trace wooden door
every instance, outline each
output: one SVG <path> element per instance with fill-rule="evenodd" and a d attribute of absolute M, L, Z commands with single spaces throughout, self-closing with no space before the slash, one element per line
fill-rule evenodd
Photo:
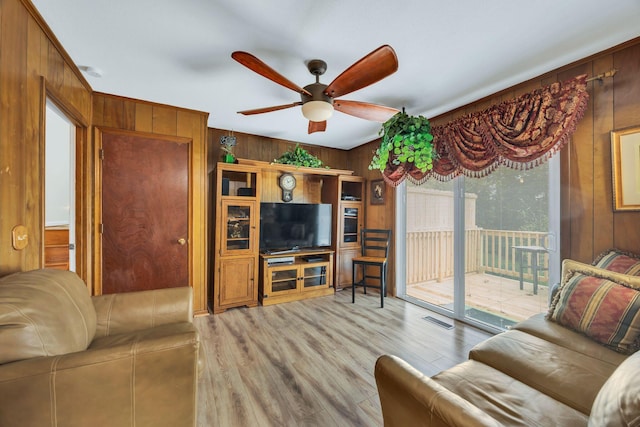
<path fill-rule="evenodd" d="M 189 285 L 188 232 L 189 146 L 185 142 L 151 137 L 144 137 L 130 133 L 103 132 L 102 137 L 102 290 L 102 294 L 184 286 Z"/>

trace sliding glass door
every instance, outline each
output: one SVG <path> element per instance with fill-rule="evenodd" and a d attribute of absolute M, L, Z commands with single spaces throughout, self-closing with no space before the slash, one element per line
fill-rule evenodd
<path fill-rule="evenodd" d="M 503 330 L 533 314 L 546 311 L 550 286 L 559 276 L 559 263 L 556 242 L 559 204 L 557 166 L 558 160 L 523 172 L 502 167 L 485 178 L 461 178 L 445 183 L 430 181 L 418 186 L 407 183 L 398 188 L 405 203 L 398 203 L 399 230 L 403 232 L 397 242 L 398 256 L 399 274 L 397 278 L 399 296 L 454 318 L 463 319 L 492 330 Z"/>
<path fill-rule="evenodd" d="M 408 183 L 404 186 L 406 198 L 406 211 L 404 216 L 406 228 L 404 243 L 406 254 L 400 260 L 405 259 L 406 285 L 406 294 L 411 297 L 453 312 L 454 294 L 454 225 L 455 219 L 454 200 L 454 181 L 443 183 L 431 180 L 419 186 Z"/>

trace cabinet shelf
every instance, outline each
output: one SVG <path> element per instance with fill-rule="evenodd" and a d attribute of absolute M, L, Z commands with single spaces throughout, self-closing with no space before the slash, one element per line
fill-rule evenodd
<path fill-rule="evenodd" d="M 273 271 L 272 274 L 272 282 L 288 281 L 289 280 L 298 278 L 296 274 L 291 272 L 291 270 L 285 270 L 283 271 Z"/>
<path fill-rule="evenodd" d="M 320 275 L 310 276 L 306 276 L 304 280 L 311 279 L 309 280 L 317 278 L 324 279 L 326 278 L 326 275 L 322 274 Z"/>
<path fill-rule="evenodd" d="M 346 175 L 344 176 L 352 175 L 353 171 L 349 170 L 331 169 L 323 169 L 300 166 L 275 163 L 249 159 L 238 159 L 239 165 L 247 165 L 254 168 L 259 168 L 266 171 L 271 170 L 282 172 L 306 173 L 314 175 L 337 176 Z"/>
<path fill-rule="evenodd" d="M 272 284 L 272 291 L 275 292 L 281 292 L 291 290 L 296 290 L 296 283 L 294 280 L 293 283 L 289 284 L 290 283 L 278 283 Z"/>
<path fill-rule="evenodd" d="M 292 278 L 290 279 L 272 280 L 272 287 L 275 287 L 283 284 L 287 284 L 288 282 L 298 280 L 298 278 Z"/>

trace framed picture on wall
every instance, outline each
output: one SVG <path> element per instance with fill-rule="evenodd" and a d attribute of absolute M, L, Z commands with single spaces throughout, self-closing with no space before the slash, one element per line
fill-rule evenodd
<path fill-rule="evenodd" d="M 613 202 L 615 211 L 635 211 L 640 210 L 640 126 L 611 131 L 612 166 L 613 182 Z"/>
<path fill-rule="evenodd" d="M 385 203 L 385 184 L 384 180 L 380 179 L 378 180 L 372 180 L 370 184 L 370 204 L 375 205 L 380 205 Z"/>

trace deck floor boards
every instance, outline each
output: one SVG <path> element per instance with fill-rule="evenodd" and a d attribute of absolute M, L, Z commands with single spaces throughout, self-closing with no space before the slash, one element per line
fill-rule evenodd
<path fill-rule="evenodd" d="M 521 321 L 535 314 L 547 311 L 548 303 L 548 286 L 539 284 L 537 294 L 533 294 L 533 285 L 525 281 L 523 285 L 523 290 L 519 290 L 519 281 L 500 277 L 488 274 L 472 273 L 465 276 L 465 305 L 483 310 L 506 318 L 515 321 Z M 440 282 L 432 281 L 407 286 L 407 295 L 438 305 L 446 306 L 453 303 L 453 277 Z"/>

